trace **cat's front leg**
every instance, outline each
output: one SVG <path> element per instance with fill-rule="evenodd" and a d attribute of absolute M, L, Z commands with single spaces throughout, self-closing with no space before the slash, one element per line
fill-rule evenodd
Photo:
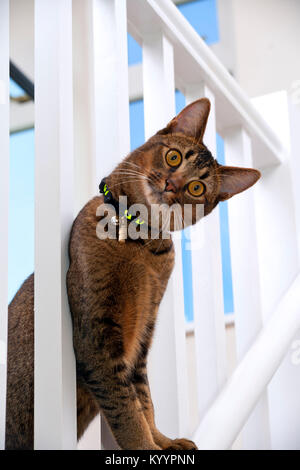
<path fill-rule="evenodd" d="M 144 413 L 141 404 L 133 386 L 125 380 L 119 379 L 115 376 L 111 375 L 106 375 L 106 377 L 102 375 L 101 380 L 98 384 L 94 378 L 93 380 L 92 391 L 98 400 L 101 411 L 104 415 L 120 448 L 126 450 L 158 450 L 162 448 L 155 443 Z M 109 394 L 103 394 L 104 389 L 109 390 Z"/>
<path fill-rule="evenodd" d="M 190 440 L 182 438 L 183 439 L 170 439 L 159 431 L 155 425 L 154 410 L 147 374 L 146 360 L 145 357 L 140 357 L 138 361 L 131 379 L 143 408 L 144 414 L 150 428 L 155 443 L 161 448 L 165 450 L 196 450 L 197 446 Z"/>
<path fill-rule="evenodd" d="M 122 450 L 159 450 L 162 448 L 155 443 L 148 423 L 144 415 L 142 407 L 134 387 L 127 377 L 127 372 L 126 367 L 121 359 L 118 363 L 109 360 L 107 355 L 99 352 L 91 355 L 89 350 L 89 355 L 85 359 L 81 356 L 80 360 L 77 360 L 78 372 L 90 391 L 96 399 L 102 414 L 103 414 L 115 438 L 117 443 Z"/>

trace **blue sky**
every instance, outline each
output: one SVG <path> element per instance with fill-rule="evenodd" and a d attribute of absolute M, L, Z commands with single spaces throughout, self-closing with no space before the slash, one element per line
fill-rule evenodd
<path fill-rule="evenodd" d="M 216 0 L 198 0 L 180 5 L 178 5 L 178 8 L 198 33 L 205 41 L 208 44 L 212 44 L 218 42 L 219 38 L 218 20 L 216 4 Z M 128 41 L 128 61 L 130 65 L 142 62 L 142 48 L 135 42 L 133 38 L 129 36 Z"/>
<path fill-rule="evenodd" d="M 10 96 L 16 98 L 14 97 L 19 97 L 25 94 L 22 88 L 11 79 L 10 80 Z"/>
<path fill-rule="evenodd" d="M 10 144 L 10 206 L 9 229 L 9 301 L 13 296 L 20 285 L 34 269 L 34 130 L 27 130 L 11 135 Z M 210 44 L 218 41 L 218 24 L 215 0 L 198 0 L 189 4 L 180 5 L 179 8 L 199 34 Z M 220 209 L 224 294 L 224 301 L 225 313 L 233 312 L 233 302 L 230 257 L 230 246 L 228 226 L 227 203 L 220 203 Z M 143 100 L 130 103 L 131 148 L 136 148 L 144 142 L 144 131 Z M 184 232 L 183 234 L 182 251 L 184 270 L 185 312 L 187 320 L 193 320 L 193 297 L 192 286 L 191 253 L 184 248 Z M 142 62 L 142 48 L 128 35 L 128 51 L 129 65 Z M 179 112 L 185 105 L 184 95 L 177 91 L 175 95 L 176 99 L 176 111 Z M 23 94 L 22 90 L 11 79 L 10 88 L 10 96 L 19 96 Z M 218 158 L 219 162 L 224 162 L 224 151 L 222 139 L 218 137 L 217 145 L 218 151 Z"/>
<path fill-rule="evenodd" d="M 9 200 L 10 204 L 9 219 L 9 252 L 8 295 L 10 301 L 20 285 L 29 274 L 33 271 L 34 263 L 34 130 L 28 130 L 10 135 L 10 196 Z"/>

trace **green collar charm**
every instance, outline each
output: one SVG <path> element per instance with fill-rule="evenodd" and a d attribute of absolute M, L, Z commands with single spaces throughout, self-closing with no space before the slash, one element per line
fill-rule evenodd
<path fill-rule="evenodd" d="M 104 195 L 104 202 L 107 204 L 111 204 L 115 209 L 117 215 L 112 217 L 111 221 L 115 225 L 119 225 L 119 238 L 118 236 L 119 242 L 124 243 L 127 237 L 127 224 L 125 219 L 132 221 L 138 225 L 142 225 L 146 222 L 142 219 L 129 213 L 128 209 L 117 201 L 113 196 L 106 183 L 104 178 L 99 185 L 99 189 L 100 193 Z"/>

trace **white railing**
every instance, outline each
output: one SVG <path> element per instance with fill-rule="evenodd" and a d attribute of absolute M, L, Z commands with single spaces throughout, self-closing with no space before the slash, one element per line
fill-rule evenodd
<path fill-rule="evenodd" d="M 294 200 L 291 190 L 291 177 L 280 142 L 253 107 L 238 85 L 170 0 L 35 0 L 35 98 L 36 166 L 35 352 L 35 448 L 40 449 L 60 449 L 75 448 L 76 428 L 74 357 L 72 351 L 71 328 L 65 289 L 67 238 L 74 214 L 90 196 L 97 193 L 97 184 L 130 149 L 127 47 L 127 30 L 143 46 L 143 88 L 146 139 L 175 115 L 175 86 L 183 92 L 187 103 L 206 95 L 213 105 L 204 141 L 216 155 L 216 131 L 225 139 L 226 163 L 244 166 L 254 166 L 264 171 L 259 186 L 229 203 L 231 248 L 239 367 L 223 390 L 227 377 L 219 221 L 217 210 L 192 230 L 192 256 L 198 407 L 199 427 L 195 435 L 200 448 L 228 448 L 243 427 L 245 447 L 270 447 L 269 403 L 266 388 L 299 325 L 295 303 L 298 299 L 297 284 L 283 297 L 299 270 L 296 227 L 294 221 Z M 181 250 L 176 240 L 176 266 L 161 306 L 156 334 L 150 356 L 150 379 L 158 427 L 172 438 L 190 434 L 183 298 Z M 0 7 L 0 84 L 8 82 L 8 0 L 2 0 Z M 9 152 L 7 143 L 1 156 L 5 164 L 1 173 L 1 222 L 7 217 L 8 197 L 7 181 Z M 0 265 L 1 277 L 1 340 L 5 342 L 7 310 L 6 299 L 7 261 Z M 0 112 L 1 144 L 8 141 L 8 93 Z M 5 388 L 1 387 L 0 426 L 3 431 L 5 403 Z M 1 253 L 5 261 L 7 252 L 7 232 L 1 230 Z M 258 333 L 281 300 L 275 315 L 257 340 Z M 235 413 L 233 399 L 240 397 L 239 413 Z M 1 366 L 0 380 L 5 384 L 5 366 Z M 199 249 L 197 239 L 201 236 L 205 245 Z M 103 439 L 110 446 L 105 428 Z M 282 196 L 289 206 L 282 208 Z M 285 308 L 290 309 L 288 317 L 284 318 Z M 276 338 L 270 346 L 270 333 Z M 72 43 L 74 61 L 72 78 Z M 73 41 L 70 33 L 73 20 Z M 0 445 L 4 446 L 2 430 Z M 255 404 L 255 411 L 247 421 Z M 232 422 L 230 411 L 236 416 Z"/>
<path fill-rule="evenodd" d="M 203 419 L 194 437 L 200 449 L 222 450 L 230 448 L 254 407 L 278 368 L 292 341 L 294 334 L 300 327 L 300 275 L 298 275 L 289 290 L 280 302 L 272 317 L 255 342 L 236 369 L 214 404 Z M 266 427 L 262 427 L 259 431 L 263 433 Z"/>

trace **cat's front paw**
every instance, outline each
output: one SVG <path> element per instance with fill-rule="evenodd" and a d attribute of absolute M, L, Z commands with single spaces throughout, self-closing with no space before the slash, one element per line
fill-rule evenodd
<path fill-rule="evenodd" d="M 172 443 L 163 449 L 165 450 L 196 450 L 198 449 L 196 445 L 193 441 L 187 439 L 181 438 L 183 439 L 175 439 L 170 442 Z"/>

